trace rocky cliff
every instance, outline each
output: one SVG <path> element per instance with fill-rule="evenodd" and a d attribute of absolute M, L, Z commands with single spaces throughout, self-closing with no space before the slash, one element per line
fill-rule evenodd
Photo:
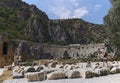
<path fill-rule="evenodd" d="M 48 23 L 49 28 L 48 28 L 50 36 L 52 39 L 54 43 L 63 44 L 72 43 L 76 44 L 74 43 L 84 44 L 97 43 L 104 42 L 104 40 L 106 36 L 105 32 L 105 28 L 101 25 L 97 25 L 83 21 L 82 19 L 68 19 L 66 20 L 50 20 Z"/>
<path fill-rule="evenodd" d="M 98 25 L 86 22 L 81 19 L 77 19 L 55 20 L 50 20 L 46 14 L 33 5 L 29 5 L 24 2 L 23 2 L 20 0 L 0 0 L 0 33 L 5 31 L 9 33 L 9 37 L 13 39 L 20 39 L 32 41 L 41 43 L 45 43 L 64 44 L 77 43 L 81 44 L 98 43 L 104 42 L 104 41 L 106 38 L 106 34 L 105 29 L 106 28 L 101 25 Z"/>
<path fill-rule="evenodd" d="M 44 33 L 49 31 L 47 31 L 47 25 L 44 24 L 47 24 L 48 17 L 47 16 L 45 13 L 37 9 L 36 6 L 32 5 L 29 5 L 25 3 L 20 0 L 1 0 L 0 3 L 0 22 L 1 28 L 2 30 L 0 31 L 7 31 L 10 35 L 11 38 L 15 38 L 24 39 L 32 40 L 36 41 L 37 39 L 39 42 L 43 42 L 47 40 L 45 39 L 49 39 L 48 35 Z M 41 40 L 38 40 L 39 39 Z"/>
<path fill-rule="evenodd" d="M 108 13 L 105 17 L 105 19 L 104 17 L 105 24 L 107 27 L 107 31 L 109 35 L 108 34 L 110 42 L 114 45 L 119 49 L 120 49 L 120 1 L 118 0 L 110 0 L 110 1 L 112 5 L 112 6 Z"/>

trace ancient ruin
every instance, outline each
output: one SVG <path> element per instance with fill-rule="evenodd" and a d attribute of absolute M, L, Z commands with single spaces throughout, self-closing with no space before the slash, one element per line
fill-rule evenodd
<path fill-rule="evenodd" d="M 0 37 L 0 67 L 5 67 L 3 66 L 11 65 L 12 64 L 14 60 L 14 55 L 13 57 L 14 53 L 13 49 L 14 51 L 13 46 L 11 42 L 8 37 L 8 34 L 7 33 L 3 33 Z"/>
<path fill-rule="evenodd" d="M 87 58 L 91 57 L 92 59 L 92 57 L 96 58 L 94 57 L 99 58 L 101 55 L 101 49 L 108 49 L 106 48 L 104 43 L 93 44 L 89 44 L 85 45 L 77 44 L 63 45 L 65 46 L 61 45 L 51 45 L 40 43 L 31 42 L 27 41 L 17 41 L 18 43 L 15 53 L 15 61 L 25 61 L 31 59 L 37 60 L 42 59 L 62 59 L 75 58 L 73 59 L 78 58 Z"/>
<path fill-rule="evenodd" d="M 62 59 L 71 58 L 78 58 L 95 57 L 99 57 L 100 53 L 99 54 L 100 49 L 102 49 L 106 48 L 104 44 L 104 43 L 95 44 L 91 44 L 85 45 L 77 44 L 63 45 L 65 46 L 61 45 L 51 45 L 40 43 L 33 42 L 21 40 L 12 40 L 8 38 L 8 34 L 7 33 L 3 33 L 0 38 L 0 67 L 7 66 L 7 65 L 11 65 L 13 63 L 11 62 L 18 61 L 24 61 L 32 59 L 34 60 L 45 59 L 49 59 L 64 58 Z"/>

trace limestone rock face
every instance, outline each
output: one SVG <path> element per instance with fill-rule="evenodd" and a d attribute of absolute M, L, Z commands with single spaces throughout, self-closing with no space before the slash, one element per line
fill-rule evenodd
<path fill-rule="evenodd" d="M 64 55 L 70 54 L 69 55 L 67 58 L 83 56 L 90 56 L 94 54 L 94 53 L 81 54 L 79 50 L 83 49 L 85 48 L 80 47 L 80 46 L 76 48 L 72 48 L 68 46 L 64 47 L 59 47 L 62 45 L 74 44 L 81 44 L 83 45 L 93 43 L 100 43 L 105 41 L 106 37 L 105 27 L 102 25 L 98 25 L 91 23 L 83 21 L 85 20 L 79 19 L 74 19 L 54 20 L 50 20 L 46 14 L 42 11 L 37 8 L 37 7 L 33 5 L 29 5 L 21 0 L 0 0 L 0 16 L 2 19 L 1 21 L 0 19 L 1 30 L 0 32 L 4 32 L 4 31 L 8 32 L 10 38 L 15 40 L 20 39 L 30 41 L 32 42 L 24 42 L 18 49 L 16 53 L 18 53 L 16 58 L 19 59 L 16 61 L 26 60 L 30 58 L 31 59 L 43 59 L 60 58 L 64 57 L 65 59 Z M 49 44 L 59 44 L 60 46 L 49 46 Z M 39 44 L 38 43 L 47 43 L 47 45 Z M 20 56 L 24 56 L 25 57 L 20 57 Z M 15 46 L 16 47 L 17 47 L 16 43 Z M 84 49 L 87 49 L 87 45 L 86 48 Z M 35 42 L 37 43 L 33 43 L 34 42 Z"/>
<path fill-rule="evenodd" d="M 105 37 L 106 39 L 105 29 L 102 25 L 98 25 L 86 22 L 84 20 L 80 19 L 75 19 L 57 20 L 50 20 L 46 14 L 42 11 L 37 8 L 37 7 L 33 5 L 29 5 L 21 0 L 0 0 L 1 14 L 0 16 L 2 17 L 3 21 L 2 20 L 0 21 L 2 29 L 4 32 L 4 27 L 6 31 L 8 27 L 9 29 L 9 31 L 8 31 L 10 35 L 9 36 L 14 39 L 21 39 L 28 40 L 41 43 L 49 43 L 60 44 L 64 44 L 77 43 L 82 44 L 97 43 L 104 42 Z M 5 25 L 7 26 L 4 26 Z"/>
<path fill-rule="evenodd" d="M 95 41 L 97 42 L 98 41 L 102 41 L 101 39 L 105 40 L 103 39 L 105 38 L 101 36 L 104 35 L 100 33 L 103 32 L 104 34 L 104 27 L 103 29 L 101 25 L 97 25 L 97 26 L 93 24 L 89 23 L 86 22 L 80 19 L 69 19 L 67 20 L 53 20 L 49 21 L 48 26 L 49 33 L 51 38 L 54 43 L 63 44 L 73 43 L 88 44 Z M 95 40 L 98 39 L 100 40 Z"/>
<path fill-rule="evenodd" d="M 0 3 L 0 8 L 1 6 L 0 12 L 1 10 L 1 14 L 0 18 L 1 16 L 5 21 L 6 19 L 6 23 L 5 25 L 7 26 L 2 26 L 0 27 L 5 28 L 5 29 L 9 27 L 9 30 L 13 31 L 13 27 L 14 27 L 15 33 L 9 32 L 10 35 L 8 35 L 12 38 L 23 39 L 27 40 L 26 39 L 39 42 L 44 42 L 50 39 L 49 34 L 47 30 L 47 25 L 48 17 L 45 13 L 40 10 L 34 5 L 29 5 L 21 0 L 1 0 Z M 5 22 L 1 21 L 1 24 L 4 25 L 4 23 Z M 7 10 L 7 12 L 6 12 L 3 10 Z M 15 36 L 16 33 L 16 38 Z M 9 22 L 11 23 L 8 23 Z"/>

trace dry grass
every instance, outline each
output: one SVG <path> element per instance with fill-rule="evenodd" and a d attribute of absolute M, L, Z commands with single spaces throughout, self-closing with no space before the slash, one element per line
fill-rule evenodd
<path fill-rule="evenodd" d="M 45 64 L 51 62 L 47 59 L 41 59 L 43 60 L 38 60 L 34 61 L 34 62 L 42 64 Z"/>
<path fill-rule="evenodd" d="M 55 60 L 53 59 L 52 61 L 47 59 L 41 59 L 43 60 L 38 60 L 34 61 L 34 62 L 42 64 L 50 63 L 51 62 L 56 62 L 54 61 L 58 62 L 58 64 L 64 63 L 62 64 L 73 63 L 77 63 L 81 61 L 79 60 L 67 59 L 61 59 Z"/>
<path fill-rule="evenodd" d="M 0 83 L 1 83 L 5 80 L 11 80 L 12 78 L 12 71 L 8 70 L 9 71 L 4 71 L 2 76 L 0 76 Z"/>

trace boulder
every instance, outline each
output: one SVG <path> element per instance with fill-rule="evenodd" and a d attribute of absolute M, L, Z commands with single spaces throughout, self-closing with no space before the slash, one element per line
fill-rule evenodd
<path fill-rule="evenodd" d="M 12 70 L 14 68 L 10 65 L 8 66 L 4 66 L 4 69 L 7 70 Z"/>
<path fill-rule="evenodd" d="M 13 79 L 25 78 L 24 77 L 24 67 L 19 67 L 17 66 L 13 68 Z"/>
<path fill-rule="evenodd" d="M 68 78 L 80 78 L 81 76 L 80 77 L 80 72 L 76 70 L 70 70 L 66 72 L 67 79 Z"/>
<path fill-rule="evenodd" d="M 64 66 L 64 69 L 72 70 L 76 68 L 74 67 L 76 66 L 67 64 Z"/>
<path fill-rule="evenodd" d="M 50 62 L 48 66 L 54 68 L 55 68 L 58 63 L 59 62 L 51 62 L 51 64 Z"/>
<path fill-rule="evenodd" d="M 46 73 L 43 71 L 39 72 L 37 72 L 27 73 L 25 74 L 25 78 L 27 78 L 29 82 L 38 81 L 42 81 L 46 79 Z"/>
<path fill-rule="evenodd" d="M 94 72 L 90 71 L 85 71 L 85 78 L 90 78 L 94 77 Z"/>
<path fill-rule="evenodd" d="M 11 66 L 14 67 L 15 67 L 15 63 L 13 62 Z"/>
<path fill-rule="evenodd" d="M 97 68 L 93 70 L 94 74 L 95 77 L 99 77 L 100 75 L 100 70 L 101 69 Z"/>
<path fill-rule="evenodd" d="M 17 79 L 24 78 L 24 74 L 20 73 L 13 73 L 13 79 Z"/>
<path fill-rule="evenodd" d="M 96 77 L 100 76 L 104 76 L 110 74 L 111 65 L 110 67 L 109 65 L 106 69 L 106 67 L 102 67 L 98 66 L 99 67 L 95 67 L 93 71 L 94 71 L 94 76 Z"/>
<path fill-rule="evenodd" d="M 34 66 L 35 71 L 38 72 L 39 72 L 44 69 L 43 67 L 39 66 Z"/>
<path fill-rule="evenodd" d="M 57 64 L 56 67 L 56 69 L 60 69 L 63 68 L 63 65 L 61 65 Z"/>
<path fill-rule="evenodd" d="M 57 70 L 55 69 L 47 69 L 45 70 L 47 74 L 51 73 Z"/>
<path fill-rule="evenodd" d="M 119 66 L 116 70 L 116 73 L 120 73 L 120 68 Z"/>
<path fill-rule="evenodd" d="M 119 65 L 116 61 L 112 62 L 111 66 L 112 65 L 114 67 L 118 67 Z"/>
<path fill-rule="evenodd" d="M 30 72 L 37 72 L 34 70 L 36 69 L 30 66 L 29 67 L 25 67 L 25 69 L 24 67 L 25 73 Z"/>
<path fill-rule="evenodd" d="M 114 67 L 110 70 L 110 74 L 116 74 L 116 69 L 118 68 Z"/>
<path fill-rule="evenodd" d="M 85 78 L 90 78 L 94 77 L 94 72 L 90 70 L 85 70 L 81 72 L 80 72 L 82 77 Z"/>
<path fill-rule="evenodd" d="M 50 80 L 61 79 L 65 79 L 66 77 L 65 72 L 61 71 L 57 71 L 53 72 L 47 75 L 47 79 Z"/>
<path fill-rule="evenodd" d="M 110 71 L 111 75 L 112 74 L 120 73 L 120 68 L 118 67 L 113 67 Z"/>
<path fill-rule="evenodd" d="M 77 65 L 75 65 L 75 69 L 78 69 L 81 68 Z"/>
<path fill-rule="evenodd" d="M 43 67 L 43 70 L 47 69 L 48 67 L 44 65 L 40 65 L 40 67 Z"/>
<path fill-rule="evenodd" d="M 24 67 L 20 67 L 17 71 L 19 73 L 24 73 L 25 71 L 24 72 Z"/>
<path fill-rule="evenodd" d="M 87 67 L 92 67 L 91 62 L 87 62 L 86 68 Z"/>
<path fill-rule="evenodd" d="M 100 76 L 104 76 L 109 74 L 110 72 L 108 68 L 103 68 L 101 69 L 100 70 Z"/>

